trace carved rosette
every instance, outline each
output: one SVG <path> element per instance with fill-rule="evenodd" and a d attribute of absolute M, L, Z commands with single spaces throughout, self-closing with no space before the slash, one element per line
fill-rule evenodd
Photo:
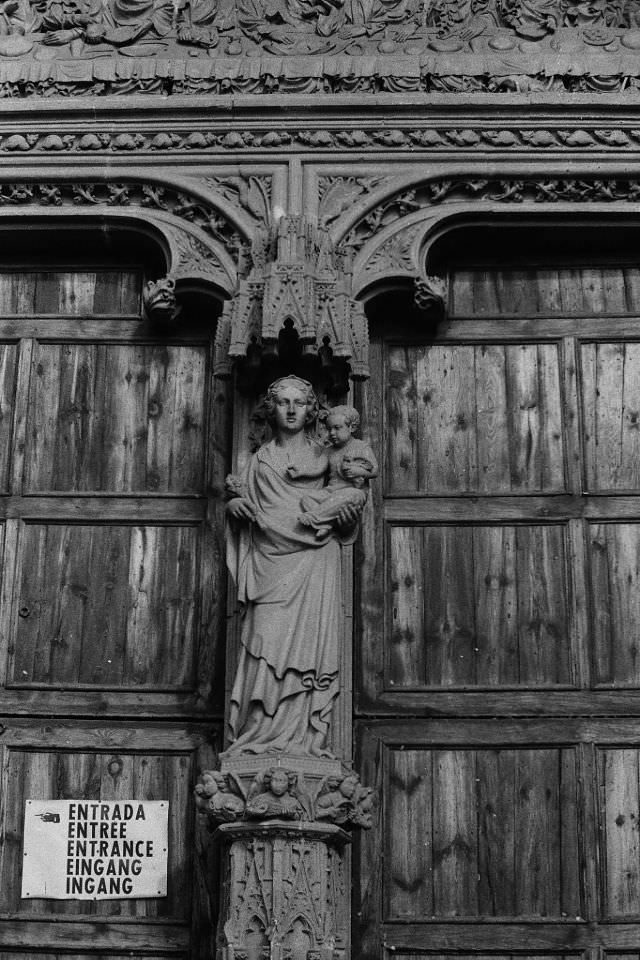
<path fill-rule="evenodd" d="M 216 839 L 222 846 L 222 908 L 217 947 L 217 960 L 338 960 L 346 955 L 348 936 L 348 888 L 345 881 L 344 848 L 349 841 L 348 835 L 339 827 L 328 824 L 296 823 L 278 820 L 265 824 L 227 823 L 217 828 Z"/>
<path fill-rule="evenodd" d="M 230 376 L 234 361 L 244 360 L 249 353 L 277 353 L 280 334 L 287 325 L 298 336 L 305 353 L 348 362 L 352 379 L 366 378 L 368 374 L 368 330 L 363 306 L 351 297 L 351 269 L 347 256 L 337 254 L 333 248 L 327 230 L 309 225 L 302 217 L 282 217 L 271 231 L 263 231 L 254 242 L 251 269 L 247 278 L 240 281 L 237 293 L 225 307 L 217 335 L 215 370 L 219 376 Z"/>

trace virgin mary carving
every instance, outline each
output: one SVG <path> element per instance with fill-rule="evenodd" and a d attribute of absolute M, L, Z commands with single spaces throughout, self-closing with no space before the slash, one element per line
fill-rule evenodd
<path fill-rule="evenodd" d="M 332 527 L 319 539 L 316 530 L 300 523 L 302 497 L 325 486 L 329 463 L 326 448 L 310 435 L 318 414 L 318 403 L 310 383 L 290 375 L 270 385 L 265 405 L 274 436 L 253 455 L 244 478 L 233 486 L 235 495 L 226 506 L 229 522 L 228 565 L 236 583 L 242 611 L 241 651 L 229 709 L 231 745 L 225 755 L 287 753 L 291 755 L 329 757 L 327 738 L 333 703 L 338 693 L 340 584 L 340 545 L 354 539 L 359 510 L 349 504 L 343 508 Z"/>

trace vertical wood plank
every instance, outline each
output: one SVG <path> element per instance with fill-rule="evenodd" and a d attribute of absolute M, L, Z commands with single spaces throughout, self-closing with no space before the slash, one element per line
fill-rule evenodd
<path fill-rule="evenodd" d="M 432 855 L 432 817 L 431 800 L 432 752 L 427 750 L 393 750 L 390 755 L 389 786 L 389 808 L 386 826 L 386 837 L 388 868 L 386 876 L 386 894 L 387 912 L 390 917 L 400 919 L 414 918 L 418 919 L 432 915 L 434 910 L 432 883 L 433 864 Z M 401 830 L 396 829 L 398 824 L 404 825 Z"/>
<path fill-rule="evenodd" d="M 512 685 L 520 683 L 518 648 L 518 610 L 516 562 L 516 530 L 512 527 L 479 527 L 473 529 L 473 543 L 474 593 L 477 629 L 476 642 L 476 658 L 477 682 L 481 685 Z"/>
<path fill-rule="evenodd" d="M 516 753 L 511 750 L 484 750 L 477 753 L 478 810 L 479 826 L 478 846 L 479 850 L 478 906 L 480 915 L 494 917 L 511 917 L 517 915 L 515 896 L 516 857 L 514 804 L 516 773 Z"/>
<path fill-rule="evenodd" d="M 477 816 L 475 782 L 476 775 L 475 754 L 469 750 L 439 750 L 434 752 L 433 783 L 433 851 L 434 913 L 437 918 L 475 916 L 478 912 L 478 859 Z"/>
<path fill-rule="evenodd" d="M 390 546 L 389 555 L 390 595 L 388 599 L 389 616 L 389 654 L 388 679 L 391 684 L 404 685 L 420 685 L 425 683 L 424 577 L 430 575 L 426 569 L 423 554 L 423 532 L 421 527 L 395 527 L 390 528 L 389 537 Z"/>
<path fill-rule="evenodd" d="M 531 683 L 569 683 L 568 634 L 566 564 L 563 525 L 548 525 L 537 527 L 518 527 L 516 535 L 517 553 L 519 652 L 521 680 Z"/>
<path fill-rule="evenodd" d="M 514 799 L 516 806 L 515 832 L 516 868 L 516 909 L 521 916 L 558 916 L 560 912 L 560 866 L 559 859 L 561 830 L 560 826 L 558 750 L 536 750 L 518 750 L 516 777 L 516 787 Z"/>
<path fill-rule="evenodd" d="M 418 469 L 416 359 L 414 349 L 389 346 L 386 353 L 385 378 L 387 389 L 385 411 L 385 431 L 387 438 L 385 481 L 385 488 L 389 491 L 411 491 L 417 488 Z"/>
<path fill-rule="evenodd" d="M 486 344 L 475 348 L 476 408 L 478 459 L 478 488 L 481 493 L 492 494 L 511 491 L 510 447 L 509 442 L 506 385 L 505 352 L 503 345 Z"/>
<path fill-rule="evenodd" d="M 640 912 L 640 852 L 638 840 L 638 813 L 640 801 L 638 782 L 638 751 L 633 749 L 612 749 L 603 750 L 604 770 L 604 791 L 603 822 L 606 854 L 606 917 L 619 917 Z"/>
<path fill-rule="evenodd" d="M 425 634 L 427 682 L 432 685 L 452 686 L 475 682 L 476 635 L 475 614 L 472 591 L 474 581 L 473 566 L 473 533 L 470 527 L 426 527 L 424 533 L 424 568 L 428 572 L 425 581 Z"/>
<path fill-rule="evenodd" d="M 14 414 L 16 410 L 16 385 L 18 377 L 18 346 L 14 343 L 0 343 L 0 493 L 8 492 L 10 488 L 11 455 L 14 430 Z"/>

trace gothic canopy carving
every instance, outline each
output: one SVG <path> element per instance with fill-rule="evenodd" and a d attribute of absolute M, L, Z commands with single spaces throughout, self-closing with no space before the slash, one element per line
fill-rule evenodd
<path fill-rule="evenodd" d="M 13 96 L 48 93 L 225 92 L 404 90 L 504 90 L 537 89 L 601 90 L 637 89 L 639 80 L 640 0 L 436 0 L 428 5 L 421 0 L 217 0 L 148 0 L 5 0 L 0 18 L 0 95 Z"/>
<path fill-rule="evenodd" d="M 325 229 L 312 226 L 301 217 L 282 217 L 273 228 L 258 230 L 251 252 L 252 267 L 245 278 L 240 280 L 236 294 L 225 306 L 218 328 L 216 342 L 216 372 L 222 376 L 230 376 L 234 360 L 258 359 L 263 353 L 277 353 L 281 331 L 287 330 L 298 339 L 304 353 L 318 355 L 324 360 L 348 361 L 352 378 L 368 377 L 368 330 L 363 306 L 351 297 L 350 251 L 336 252 Z"/>

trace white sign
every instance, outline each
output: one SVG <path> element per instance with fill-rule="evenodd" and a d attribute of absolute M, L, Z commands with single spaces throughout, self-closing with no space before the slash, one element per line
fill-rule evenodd
<path fill-rule="evenodd" d="M 141 801 L 27 800 L 25 805 L 22 898 L 93 900 L 165 897 L 167 893 L 168 826 L 168 801 Z"/>

